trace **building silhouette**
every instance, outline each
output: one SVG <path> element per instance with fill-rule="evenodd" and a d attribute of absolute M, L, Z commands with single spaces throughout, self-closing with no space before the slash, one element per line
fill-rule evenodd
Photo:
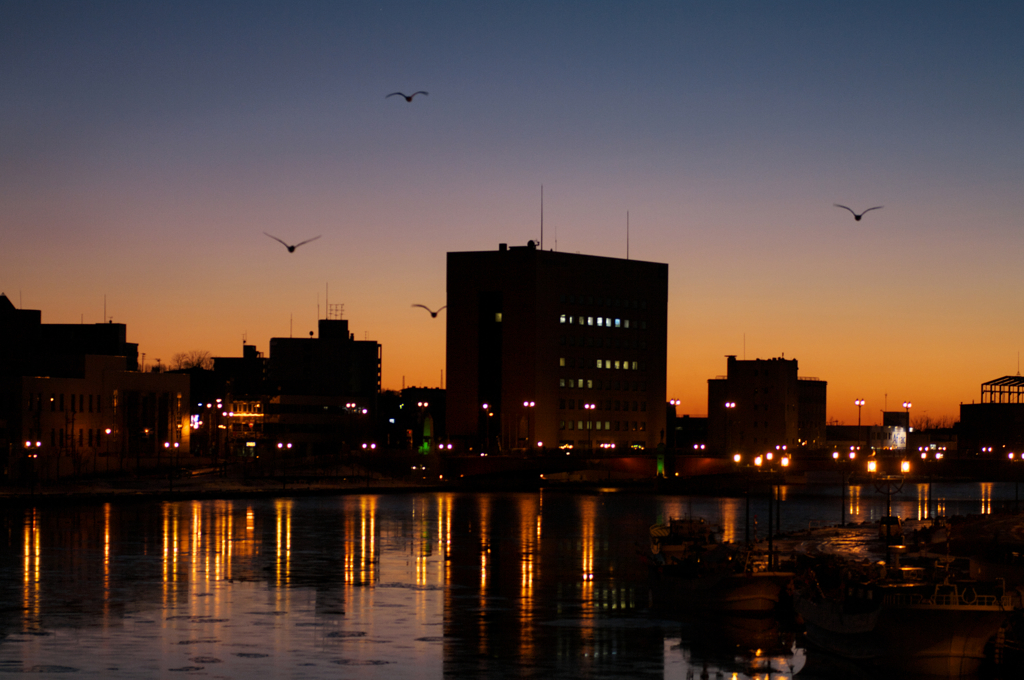
<path fill-rule="evenodd" d="M 532 241 L 522 247 L 499 246 L 497 251 L 447 253 L 447 435 L 463 447 L 487 452 L 560 448 L 590 451 L 656 447 L 665 442 L 668 265 L 656 263 L 539 250 Z"/>
<path fill-rule="evenodd" d="M 817 449 L 825 446 L 827 382 L 813 378 L 798 378 L 798 361 L 783 358 L 740 360 L 731 355 L 727 357 L 727 375 L 708 380 L 708 441 L 712 452 L 723 455 L 763 453 L 783 446 L 790 450 L 798 448 Z"/>
<path fill-rule="evenodd" d="M 381 345 L 375 341 L 355 339 L 348 329 L 348 319 L 332 318 L 318 320 L 318 336 L 306 338 L 271 338 L 267 368 L 268 399 L 263 409 L 263 426 L 267 443 L 274 447 L 291 444 L 295 454 L 328 455 L 355 448 L 372 441 L 381 385 Z"/>
<path fill-rule="evenodd" d="M 127 342 L 124 324 L 43 324 L 40 310 L 17 310 L 6 296 L 0 294 L 0 451 L 4 456 L 3 472 L 10 478 L 49 478 L 167 464 L 173 457 L 189 454 L 189 377 L 158 372 L 139 373 L 137 344 Z"/>
<path fill-rule="evenodd" d="M 963 455 L 1005 459 L 1013 452 L 1015 459 L 1020 459 L 1024 450 L 1024 377 L 1017 375 L 998 378 L 981 384 L 981 403 L 960 404 L 960 425 L 958 443 L 958 455 Z"/>

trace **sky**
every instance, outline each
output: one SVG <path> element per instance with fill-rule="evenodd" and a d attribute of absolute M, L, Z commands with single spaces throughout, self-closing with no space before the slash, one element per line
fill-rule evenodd
<path fill-rule="evenodd" d="M 307 336 L 330 303 L 342 303 L 353 334 L 383 344 L 383 387 L 440 386 L 445 368 L 445 323 L 411 304 L 444 305 L 446 252 L 487 250 L 539 240 L 543 185 L 545 249 L 624 258 L 629 212 L 629 258 L 669 263 L 668 397 L 680 400 L 679 414 L 707 413 L 707 380 L 726 373 L 726 356 L 799 359 L 800 375 L 828 380 L 828 419 L 856 424 L 859 397 L 865 424 L 911 400 L 913 417 L 958 417 L 959 404 L 980 400 L 980 383 L 1018 372 L 1024 332 L 1021 306 L 1024 190 L 1024 4 L 1017 2 L 300 2 L 15 2 L 0 0 L 0 289 L 19 307 L 42 310 L 44 323 L 103 322 L 123 323 L 149 364 L 192 349 L 240 357 L 243 338 L 266 353 L 270 337 Z M 291 254 L 263 232 L 293 243 L 320 235 Z M 861 210 L 884 205 L 858 221 L 835 203 Z M 410 102 L 387 93 L 429 91 Z"/>

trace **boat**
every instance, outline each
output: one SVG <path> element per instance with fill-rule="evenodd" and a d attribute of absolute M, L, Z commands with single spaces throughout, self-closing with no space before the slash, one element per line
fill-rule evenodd
<path fill-rule="evenodd" d="M 976 581 L 945 570 L 895 566 L 887 571 L 881 563 L 867 569 L 849 565 L 842 568 L 841 586 L 834 590 L 823 590 L 812 572 L 802 578 L 793 595 L 793 608 L 805 625 L 807 639 L 815 645 L 840 656 L 906 672 L 942 677 L 960 677 L 976 673 L 986 660 L 986 646 L 1020 604 L 1020 592 L 1006 588 L 1002 581 Z"/>
<path fill-rule="evenodd" d="M 778 604 L 784 583 L 792 577 L 792 572 L 765 572 L 753 552 L 732 544 L 717 542 L 717 531 L 702 518 L 670 519 L 667 524 L 657 524 L 650 527 L 650 550 L 646 557 L 649 567 L 649 580 L 652 607 L 680 611 L 700 610 L 720 612 L 757 613 L 772 611 Z"/>

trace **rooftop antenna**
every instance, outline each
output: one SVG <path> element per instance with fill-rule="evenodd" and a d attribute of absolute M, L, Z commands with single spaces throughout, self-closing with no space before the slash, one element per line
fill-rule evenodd
<path fill-rule="evenodd" d="M 540 248 L 543 252 L 543 242 L 544 220 L 543 190 L 543 185 L 541 185 L 541 202 L 540 225 Z"/>
<path fill-rule="evenodd" d="M 289 334 L 289 338 L 292 338 L 293 330 L 293 314 L 290 313 L 290 323 Z"/>
<path fill-rule="evenodd" d="M 105 324 L 107 321 L 106 300 L 106 294 L 104 294 L 103 303 L 103 323 Z"/>
<path fill-rule="evenodd" d="M 627 234 L 626 232 L 627 240 L 626 259 L 629 260 L 629 212 L 627 209 Z"/>

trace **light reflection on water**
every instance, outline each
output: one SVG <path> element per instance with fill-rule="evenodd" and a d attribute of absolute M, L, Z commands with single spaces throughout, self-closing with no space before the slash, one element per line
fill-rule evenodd
<path fill-rule="evenodd" d="M 776 644 L 773 677 L 786 677 L 793 650 L 778 623 L 754 632 L 746 621 L 666 621 L 651 612 L 638 549 L 643 549 L 649 525 L 671 517 L 700 516 L 721 527 L 726 540 L 742 540 L 746 527 L 747 499 L 546 492 L 542 494 L 415 494 L 90 505 L 6 511 L 0 590 L 3 602 L 20 604 L 0 611 L 0 671 L 76 670 L 80 676 L 106 677 L 115 667 L 123 677 L 153 677 L 177 669 L 241 678 L 255 674 L 277 677 L 370 677 L 386 666 L 390 677 L 558 675 L 616 677 L 682 678 L 709 669 L 712 676 L 745 678 L 765 676 L 765 645 Z M 1013 484 L 933 484 L 930 504 L 927 484 L 910 485 L 892 498 L 894 512 L 906 518 L 925 518 L 930 513 L 989 513 L 1015 499 Z M 783 530 L 801 529 L 813 522 L 838 523 L 843 506 L 838 488 L 785 487 L 781 512 Z M 847 489 L 846 521 L 871 521 L 885 513 L 885 497 L 864 486 Z M 766 497 L 750 497 L 750 520 L 767 516 Z"/>

